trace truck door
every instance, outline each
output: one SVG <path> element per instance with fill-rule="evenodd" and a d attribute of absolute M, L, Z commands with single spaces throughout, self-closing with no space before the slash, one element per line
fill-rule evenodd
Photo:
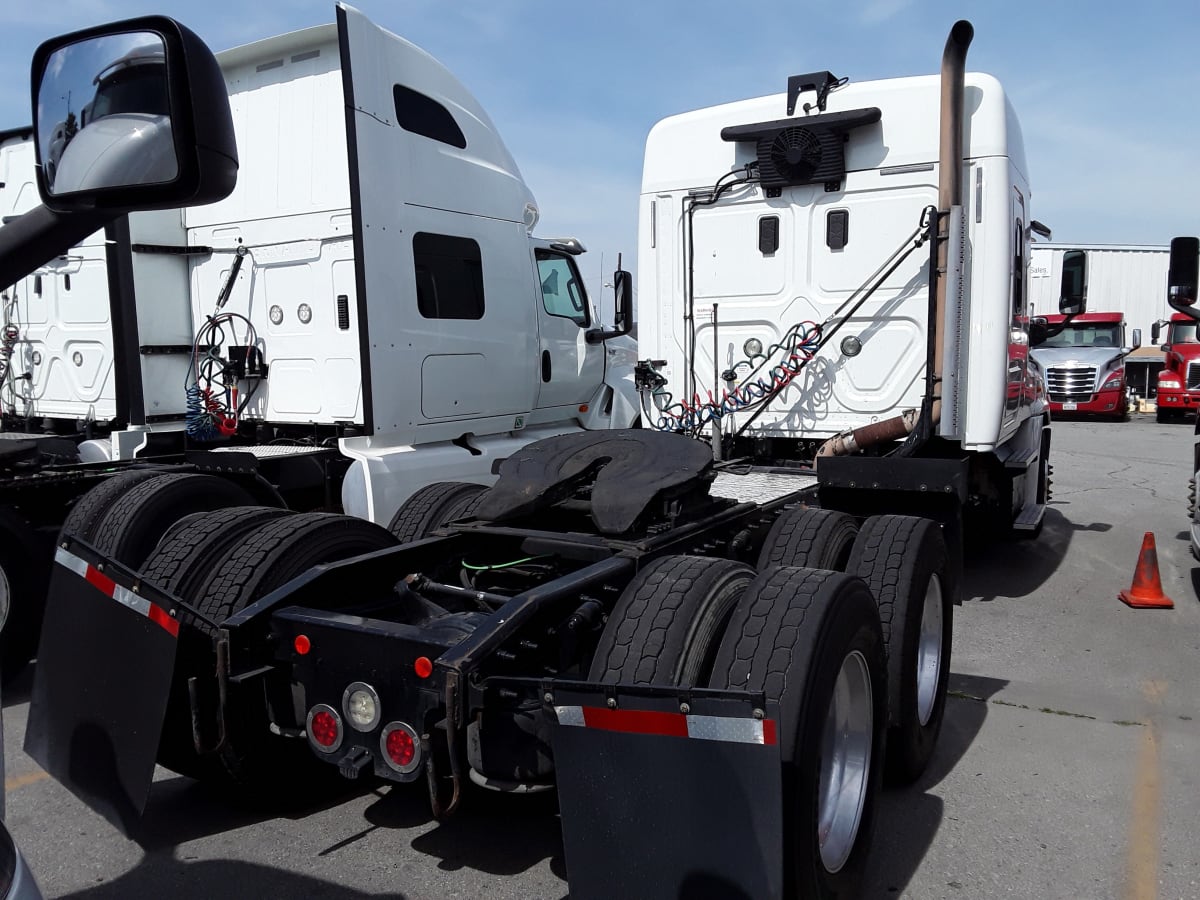
<path fill-rule="evenodd" d="M 1028 359 L 1029 355 L 1028 316 L 1026 308 L 1028 255 L 1028 241 L 1025 223 L 1025 209 L 1023 195 L 1014 186 L 1011 261 L 1011 313 L 1005 410 L 1005 420 L 1010 421 L 1021 418 L 1021 408 L 1029 406 L 1033 398 L 1028 387 Z"/>
<path fill-rule="evenodd" d="M 585 337 L 587 330 L 593 326 L 586 292 L 575 261 L 570 255 L 539 248 L 535 253 L 540 293 L 537 309 L 539 332 L 539 377 L 538 408 L 584 404 L 593 396 L 604 375 L 604 347 L 602 343 L 588 344 Z"/>

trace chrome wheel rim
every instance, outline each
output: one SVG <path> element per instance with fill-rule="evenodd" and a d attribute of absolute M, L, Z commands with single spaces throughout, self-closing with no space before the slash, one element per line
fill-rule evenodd
<path fill-rule="evenodd" d="M 917 661 L 917 708 L 919 724 L 923 727 L 927 725 L 932 717 L 935 705 L 942 664 L 943 624 L 943 599 L 941 582 L 938 574 L 932 574 L 925 593 Z"/>
<path fill-rule="evenodd" d="M 854 650 L 846 656 L 837 677 L 821 740 L 821 767 L 819 777 L 818 839 L 822 864 L 829 873 L 841 871 L 853 850 L 861 821 L 869 781 L 873 735 L 873 713 L 872 688 L 867 661 L 860 651 Z"/>

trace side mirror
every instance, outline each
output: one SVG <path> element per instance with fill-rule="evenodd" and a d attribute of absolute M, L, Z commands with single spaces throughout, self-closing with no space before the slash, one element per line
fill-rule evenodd
<path fill-rule="evenodd" d="M 1132 330 L 1132 337 L 1131 352 L 1139 349 L 1142 345 L 1142 334 L 1141 329 L 1136 328 Z"/>
<path fill-rule="evenodd" d="M 1030 319 L 1028 327 L 1028 338 L 1030 347 L 1036 347 L 1045 341 L 1048 337 L 1048 323 L 1046 318 L 1038 316 Z"/>
<path fill-rule="evenodd" d="M 1059 313 L 1066 316 L 1080 315 L 1086 311 L 1087 280 L 1087 261 L 1086 252 L 1081 250 L 1069 250 L 1063 254 L 1062 269 L 1062 278 L 1059 305 Z"/>
<path fill-rule="evenodd" d="M 1151 343 L 1157 345 L 1159 343 L 1161 332 L 1161 323 L 1156 322 L 1151 325 Z"/>
<path fill-rule="evenodd" d="M 588 343 L 599 343 L 609 339 L 629 334 L 633 330 L 634 319 L 632 277 L 628 271 L 619 269 L 613 273 L 613 284 L 615 295 L 615 330 L 595 329 L 589 330 L 585 336 Z"/>
<path fill-rule="evenodd" d="M 1168 353 L 1172 350 L 1171 344 L 1167 343 L 1163 343 L 1160 347 L 1163 353 Z"/>
<path fill-rule="evenodd" d="M 1171 307 L 1195 319 L 1200 320 L 1200 312 L 1194 309 L 1197 299 L 1197 286 L 1200 279 L 1200 239 L 1193 237 L 1177 237 L 1172 239 L 1170 246 L 1167 300 Z"/>
<path fill-rule="evenodd" d="M 46 207 L 56 212 L 169 208 L 214 202 L 230 194 L 236 182 L 238 162 L 226 85 L 213 54 L 194 33 L 168 17 L 147 16 L 76 32 L 44 42 L 36 51 L 32 65 L 35 151 L 39 192 Z"/>

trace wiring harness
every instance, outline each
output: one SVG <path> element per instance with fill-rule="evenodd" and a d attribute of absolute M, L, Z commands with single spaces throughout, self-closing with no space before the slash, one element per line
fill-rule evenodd
<path fill-rule="evenodd" d="M 763 352 L 742 360 L 723 373 L 722 377 L 728 386 L 719 399 L 714 397 L 711 390 L 707 391 L 707 399 L 702 399 L 697 392 L 689 401 L 674 402 L 670 393 L 661 385 L 652 392 L 656 407 L 663 413 L 656 421 L 657 430 L 696 432 L 712 421 L 734 413 L 754 408 L 783 392 L 802 371 L 807 363 L 812 360 L 820 346 L 822 327 L 810 320 L 792 326 L 780 341 Z M 746 376 L 739 376 L 739 370 L 750 369 Z"/>
<path fill-rule="evenodd" d="M 256 376 L 252 387 L 239 400 L 238 379 L 248 375 L 219 354 L 227 336 L 233 337 L 236 323 L 245 323 L 245 359 L 258 349 L 259 340 L 254 326 L 246 316 L 231 312 L 220 312 L 209 317 L 194 338 L 188 376 L 185 386 L 186 405 L 185 420 L 187 437 L 204 442 L 211 442 L 236 434 L 241 415 L 262 381 L 262 375 Z"/>

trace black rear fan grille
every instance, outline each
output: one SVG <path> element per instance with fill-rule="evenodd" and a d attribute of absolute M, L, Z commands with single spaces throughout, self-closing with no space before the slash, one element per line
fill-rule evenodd
<path fill-rule="evenodd" d="M 764 136 L 757 141 L 757 157 L 759 162 L 761 183 L 765 186 L 786 186 L 825 182 L 840 179 L 845 173 L 842 135 L 800 127 L 788 127 L 770 136 Z"/>

